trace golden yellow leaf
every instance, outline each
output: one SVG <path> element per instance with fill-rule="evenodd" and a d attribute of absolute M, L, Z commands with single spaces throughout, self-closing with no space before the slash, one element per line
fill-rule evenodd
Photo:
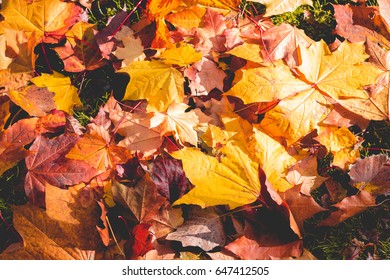
<path fill-rule="evenodd" d="M 123 100 L 133 100 L 146 99 L 148 102 L 148 111 L 154 111 L 165 112 L 172 102 L 182 103 L 184 95 L 184 79 L 182 73 L 175 69 L 171 66 L 159 61 L 140 61 L 138 62 L 133 62 L 119 71 L 120 72 L 128 73 L 130 76 L 130 81 L 128 85 Z"/>
<path fill-rule="evenodd" d="M 266 13 L 263 15 L 267 17 L 293 11 L 298 7 L 302 5 L 313 5 L 313 4 L 312 0 L 248 0 L 251 2 L 255 2 L 260 3 L 266 6 Z"/>
<path fill-rule="evenodd" d="M 180 42 L 180 43 L 176 45 L 172 48 L 165 50 L 160 56 L 163 62 L 170 65 L 173 64 L 180 66 L 187 66 L 202 59 L 202 53 L 196 51 L 194 47 L 191 45 Z"/>
<path fill-rule="evenodd" d="M 59 0 L 42 0 L 38 1 L 12 0 L 4 0 L 2 6 L 2 10 L 1 12 L 5 19 L 0 24 L 5 28 L 16 30 L 24 30 L 29 37 L 34 31 L 38 41 L 51 42 L 52 38 L 65 33 L 67 29 L 71 27 L 78 19 L 81 10 L 82 9 L 73 3 L 66 2 Z"/>
<path fill-rule="evenodd" d="M 266 175 L 268 180 L 272 185 L 276 191 L 283 192 L 293 187 L 293 185 L 288 181 L 286 177 L 289 169 L 292 165 L 296 163 L 296 159 L 288 154 L 285 148 L 278 142 L 268 135 L 262 131 L 254 128 L 254 138 L 257 145 L 256 150 L 258 159 L 260 166 L 264 171 Z"/>
<path fill-rule="evenodd" d="M 201 22 L 203 17 L 206 12 L 206 8 L 205 7 L 197 6 L 190 6 L 177 12 L 168 14 L 165 18 L 167 20 L 174 25 L 174 26 L 183 28 L 188 30 L 192 28 L 195 28 L 200 27 Z"/>
<path fill-rule="evenodd" d="M 264 67 L 250 68 L 242 71 L 242 75 L 240 80 L 227 92 L 224 94 L 235 96 L 241 98 L 245 104 L 256 102 L 269 102 L 274 100 L 283 99 L 295 93 L 303 90 L 309 87 L 306 83 L 296 78 L 292 75 L 288 67 L 280 61 L 274 63 L 274 66 Z"/>
<path fill-rule="evenodd" d="M 312 88 L 282 100 L 281 100 L 278 105 L 266 113 L 265 118 L 261 121 L 260 126 L 265 132 L 279 141 L 286 144 L 287 146 L 291 145 L 318 127 L 318 123 L 325 119 L 331 110 L 331 105 L 321 93 L 313 88 Z"/>
<path fill-rule="evenodd" d="M 70 78 L 56 72 L 52 74 L 47 74 L 43 73 L 41 76 L 37 77 L 31 79 L 31 83 L 32 82 L 39 87 L 47 87 L 48 90 L 55 93 L 54 97 L 54 101 L 58 110 L 62 110 L 68 113 L 68 114 L 72 114 L 74 107 L 82 105 L 78 95 L 78 89 L 72 85 Z"/>
<path fill-rule="evenodd" d="M 171 154 L 174 158 L 182 160 L 184 171 L 191 182 L 196 187 L 179 199 L 173 205 L 186 204 L 196 204 L 203 208 L 218 205 L 227 205 L 232 209 L 254 202 L 258 197 L 260 193 L 260 183 L 258 173 L 258 164 L 250 159 L 246 153 L 236 146 L 229 143 L 219 151 L 221 152 L 220 160 L 214 157 L 206 155 L 200 150 L 193 148 L 185 148 Z"/>
<path fill-rule="evenodd" d="M 6 35 L 2 34 L 0 36 L 0 70 L 6 69 L 11 62 L 12 62 L 12 58 L 6 56 L 5 52 L 6 50 Z"/>
<path fill-rule="evenodd" d="M 149 0 L 146 6 L 146 11 L 149 19 L 152 20 L 158 20 L 169 14 L 169 13 L 180 5 L 181 1 L 182 0 Z"/>
<path fill-rule="evenodd" d="M 236 11 L 241 3 L 241 0 L 183 0 L 183 2 L 187 4 L 189 6 L 194 6 L 198 4 L 207 7 L 213 7 L 227 10 L 231 10 Z"/>
<path fill-rule="evenodd" d="M 341 168 L 342 170 L 346 170 L 350 164 L 355 162 L 360 155 L 359 151 L 353 147 L 357 144 L 357 140 L 356 136 L 345 127 L 337 128 L 338 127 L 327 126 L 316 138 L 316 140 L 326 147 L 328 151 L 332 153 L 334 157 L 332 165 Z"/>
<path fill-rule="evenodd" d="M 168 108 L 166 113 L 162 113 L 156 112 L 154 116 L 150 119 L 150 128 L 159 128 L 161 136 L 173 134 L 180 144 L 189 143 L 197 147 L 198 138 L 197 133 L 194 128 L 199 122 L 198 118 L 194 111 L 186 112 L 185 111 L 189 106 L 183 103 L 172 103 Z"/>
<path fill-rule="evenodd" d="M 330 52 L 325 42 L 321 41 L 312 44 L 308 49 L 301 49 L 301 55 L 302 63 L 298 68 L 300 76 L 297 77 L 308 86 L 300 91 L 280 101 L 278 105 L 267 113 L 261 123 L 261 127 L 270 135 L 277 137 L 288 145 L 292 144 L 318 127 L 318 124 L 326 118 L 332 108 L 331 101 L 334 100 L 349 109 L 348 102 L 355 100 L 369 101 L 368 93 L 363 90 L 363 86 L 375 83 L 377 76 L 382 72 L 379 69 L 364 62 L 367 57 L 364 51 L 364 47 L 362 43 L 353 43 L 343 42 L 335 52 Z M 269 74 L 268 77 L 273 80 L 274 75 Z M 366 110 L 370 107 L 365 107 Z"/>
<path fill-rule="evenodd" d="M 263 60 L 260 54 L 261 50 L 261 48 L 259 44 L 249 43 L 244 42 L 244 43 L 240 45 L 235 47 L 226 53 L 233 55 L 240 58 L 257 63 L 259 63 L 263 62 Z"/>

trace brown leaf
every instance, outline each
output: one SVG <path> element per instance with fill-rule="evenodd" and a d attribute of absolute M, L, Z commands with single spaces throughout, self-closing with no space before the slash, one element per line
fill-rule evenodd
<path fill-rule="evenodd" d="M 299 227 L 302 232 L 303 230 L 303 222 L 307 219 L 311 218 L 314 215 L 322 211 L 325 211 L 326 209 L 322 207 L 316 202 L 312 196 L 303 194 L 300 185 L 294 187 L 281 194 L 280 194 L 287 204 L 292 213 L 293 216 Z"/>
<path fill-rule="evenodd" d="M 319 226 L 334 226 L 342 222 L 351 217 L 364 211 L 369 207 L 376 206 L 375 201 L 375 197 L 368 192 L 363 190 L 356 195 L 353 195 L 345 198 L 340 202 L 334 205 L 332 205 L 338 209 L 330 214 L 331 215 L 319 223 Z"/>
<path fill-rule="evenodd" d="M 63 190 L 53 186 L 47 186 L 46 204 L 47 210 L 40 209 L 28 203 L 21 206 L 13 206 L 14 220 L 15 227 L 23 238 L 25 247 L 9 253 L 0 254 L 0 259 L 37 259 L 52 260 L 83 259 L 93 257 L 93 251 L 98 249 L 100 245 L 99 238 L 95 227 L 97 214 L 95 206 L 85 209 L 75 199 L 75 189 Z"/>
<path fill-rule="evenodd" d="M 356 163 L 350 168 L 350 172 L 349 174 L 351 179 L 350 181 L 351 185 L 352 185 L 360 190 L 364 190 L 376 195 L 390 193 L 390 161 L 389 157 L 385 154 L 381 154 L 379 155 L 374 155 L 367 157 L 363 159 L 357 159 Z"/>
<path fill-rule="evenodd" d="M 66 155 L 79 138 L 79 135 L 61 135 L 55 138 L 50 139 L 43 136 L 38 136 L 30 148 L 33 153 L 26 158 L 26 166 L 28 170 L 25 181 L 25 192 L 31 203 L 37 206 L 45 207 L 44 194 L 44 190 L 46 183 L 56 186 L 61 187 L 73 185 L 83 182 L 88 182 L 90 179 L 98 174 L 97 170 L 93 168 L 86 162 L 69 159 L 65 159 L 65 153 Z"/>
<path fill-rule="evenodd" d="M 140 223 L 145 223 L 151 221 L 166 200 L 166 199 L 158 194 L 157 189 L 154 183 L 147 172 L 136 184 L 135 186 L 127 186 L 116 181 L 113 182 L 112 190 L 113 196 L 115 201 L 120 204 L 129 208 L 136 218 Z"/>
<path fill-rule="evenodd" d="M 256 232 L 256 231 L 252 226 L 248 224 L 245 230 L 245 234 L 232 242 L 225 246 L 225 250 L 226 249 L 232 252 L 236 255 L 245 260 L 263 260 L 278 259 L 290 257 L 294 257 L 296 258 L 301 256 L 303 252 L 303 244 L 302 240 L 297 240 L 282 244 L 274 244 L 263 241 L 264 237 L 261 233 Z"/>
<path fill-rule="evenodd" d="M 355 23 L 355 19 L 359 24 L 364 23 L 364 19 L 354 18 L 354 11 L 358 10 L 362 7 L 356 7 L 354 8 L 350 5 L 334 5 L 334 14 L 337 24 L 335 29 L 335 33 L 343 37 L 351 42 L 360 42 L 364 41 L 368 39 L 376 43 L 380 43 L 388 48 L 390 47 L 390 43 L 386 37 L 381 34 L 376 32 L 372 30 L 367 27 Z M 365 20 L 369 22 L 369 17 Z"/>
<path fill-rule="evenodd" d="M 205 251 L 210 251 L 217 247 L 224 247 L 226 240 L 226 238 L 222 222 L 219 215 L 211 208 L 207 209 L 193 208 L 191 212 L 183 225 L 182 225 L 174 232 L 167 235 L 166 239 L 173 241 L 180 241 L 183 247 L 192 246 L 196 246 Z"/>

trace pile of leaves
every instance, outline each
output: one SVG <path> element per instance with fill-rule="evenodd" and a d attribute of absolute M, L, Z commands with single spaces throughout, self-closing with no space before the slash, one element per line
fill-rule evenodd
<path fill-rule="evenodd" d="M 12 204 L 12 220 L 1 217 L 0 259 L 271 259 L 314 258 L 304 247 L 306 219 L 321 215 L 314 226 L 318 229 L 335 226 L 363 211 L 386 204 L 390 188 L 390 161 L 386 151 L 373 155 L 365 143 L 365 131 L 375 122 L 389 123 L 390 2 L 378 0 L 378 6 L 367 6 L 364 0 L 342 5 L 329 5 L 331 37 L 311 39 L 297 26 L 286 23 L 275 25 L 279 15 L 294 12 L 298 7 L 306 23 L 318 23 L 315 6 L 319 4 L 310 0 L 175 0 L 119 1 L 112 7 L 105 1 L 19 0 L 3 0 L 0 27 L 0 174 L 9 181 L 9 187 L 27 197 Z M 356 248 L 365 247 L 355 239 Z M 106 11 L 97 18 L 97 9 Z M 373 251 L 372 258 L 379 258 Z"/>

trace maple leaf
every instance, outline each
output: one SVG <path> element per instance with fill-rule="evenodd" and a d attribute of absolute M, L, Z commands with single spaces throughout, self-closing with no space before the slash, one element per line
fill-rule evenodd
<path fill-rule="evenodd" d="M 150 113 L 137 112 L 133 113 L 117 110 L 110 110 L 110 118 L 113 122 L 117 129 L 117 134 L 124 136 L 123 140 L 119 141 L 118 145 L 126 147 L 129 150 L 133 152 L 137 152 L 141 155 L 147 157 L 151 155 L 157 151 L 160 147 L 163 141 L 160 135 L 160 130 L 157 128 L 150 128 L 150 121 L 154 114 Z"/>
<path fill-rule="evenodd" d="M 333 5 L 334 9 L 334 16 L 336 20 L 337 24 L 334 32 L 339 35 L 343 37 L 351 42 L 362 42 L 367 39 L 385 46 L 389 49 L 390 44 L 386 38 L 381 34 L 369 29 L 369 28 L 354 23 L 353 12 L 351 5 Z M 367 16 L 365 19 L 360 21 L 360 23 L 366 22 L 370 20 Z M 359 10 L 362 7 L 358 7 Z"/>
<path fill-rule="evenodd" d="M 3 4 L 1 13 L 5 19 L 0 25 L 4 28 L 19 30 L 24 30 L 29 37 L 34 31 L 38 42 L 39 41 L 49 43 L 57 42 L 72 25 L 76 23 L 82 11 L 81 7 L 78 6 L 73 3 L 65 2 L 58 0 L 27 1 L 21 0 L 5 0 Z"/>
<path fill-rule="evenodd" d="M 288 181 L 295 185 L 300 185 L 300 192 L 306 196 L 310 196 L 311 191 L 319 187 L 326 179 L 325 177 L 321 177 L 317 172 L 317 158 L 313 156 L 309 156 L 304 158 L 295 164 L 290 168 L 286 177 Z"/>
<path fill-rule="evenodd" d="M 54 93 L 50 92 L 47 88 L 40 88 L 34 85 L 24 88 L 22 92 L 12 91 L 8 95 L 13 102 L 27 112 L 31 116 L 43 116 L 52 110 L 57 108 L 54 102 Z"/>
<path fill-rule="evenodd" d="M 114 181 L 112 188 L 113 197 L 116 202 L 129 208 L 136 218 L 140 223 L 146 223 L 151 221 L 164 203 L 166 199 L 158 194 L 157 189 L 154 183 L 151 179 L 149 174 L 146 173 L 136 184 L 137 185 L 131 187 L 120 183 L 116 181 Z"/>
<path fill-rule="evenodd" d="M 294 218 L 298 225 L 300 230 L 302 231 L 304 230 L 303 223 L 305 220 L 310 218 L 314 215 L 318 213 L 327 210 L 320 206 L 314 199 L 311 195 L 307 195 L 302 192 L 302 187 L 299 185 L 297 185 L 283 193 L 280 194 L 282 198 L 287 204 Z"/>
<path fill-rule="evenodd" d="M 35 139 L 29 150 L 33 152 L 26 159 L 26 166 L 28 170 L 25 179 L 25 192 L 30 202 L 35 205 L 45 207 L 45 187 L 49 184 L 59 187 L 71 186 L 83 182 L 88 182 L 90 179 L 98 174 L 97 170 L 91 167 L 87 162 L 70 159 L 65 159 L 65 156 L 80 137 L 77 135 L 61 135 L 55 138 L 49 139 L 41 135 Z"/>
<path fill-rule="evenodd" d="M 320 222 L 318 226 L 334 226 L 342 222 L 351 217 L 364 211 L 369 207 L 376 206 L 375 199 L 373 195 L 366 191 L 362 190 L 356 195 L 349 196 L 345 198 L 338 203 L 333 205 L 337 210 L 331 213 L 330 216 Z"/>
<path fill-rule="evenodd" d="M 389 158 L 384 153 L 379 155 L 374 155 L 367 157 L 363 159 L 357 159 L 355 163 L 351 166 L 349 175 L 351 179 L 349 183 L 360 190 L 364 190 L 371 193 L 376 195 L 389 193 L 390 189 L 390 169 Z"/>
<path fill-rule="evenodd" d="M 250 43 L 244 42 L 245 43 L 241 44 L 226 52 L 227 53 L 243 59 L 257 63 L 262 63 L 263 59 L 261 55 L 261 48 L 259 44 L 254 43 Z"/>
<path fill-rule="evenodd" d="M 6 36 L 5 34 L 1 34 L 0 37 L 0 70 L 7 69 L 8 65 L 11 63 L 13 59 L 7 56 L 6 55 Z"/>
<path fill-rule="evenodd" d="M 192 95 L 195 96 L 207 95 L 215 88 L 223 92 L 224 80 L 227 76 L 225 72 L 217 66 L 215 62 L 206 58 L 202 58 L 200 61 L 196 62 L 185 70 L 184 73 L 185 76 L 191 80 L 189 86 L 191 90 Z"/>
<path fill-rule="evenodd" d="M 202 54 L 200 52 L 196 52 L 192 45 L 183 43 L 184 42 L 181 42 L 177 44 L 172 48 L 166 50 L 161 53 L 160 58 L 163 62 L 168 64 L 169 65 L 175 64 L 176 65 L 184 67 L 196 62 L 202 59 Z"/>
<path fill-rule="evenodd" d="M 307 36 L 304 32 L 296 27 L 292 26 L 288 24 L 280 24 L 280 25 L 270 28 L 265 31 L 262 36 L 264 47 L 261 51 L 262 52 L 262 56 L 266 62 L 271 62 L 276 60 L 283 59 L 291 66 L 295 66 L 298 59 L 298 49 L 303 47 L 308 48 L 314 41 Z"/>
<path fill-rule="evenodd" d="M 245 228 L 245 234 L 232 242 L 225 246 L 225 249 L 229 250 L 242 259 L 247 260 L 268 260 L 276 258 L 277 259 L 289 257 L 298 257 L 302 255 L 303 251 L 303 245 L 302 240 L 297 240 L 289 242 L 283 243 L 277 242 L 276 244 L 274 240 L 268 240 L 264 238 L 264 234 L 259 234 L 253 226 L 248 223 Z"/>
<path fill-rule="evenodd" d="M 106 64 L 106 60 L 103 60 L 95 38 L 94 29 L 95 25 L 80 21 L 74 25 L 70 30 L 65 33 L 67 40 L 66 44 L 63 46 L 55 48 L 55 50 L 63 61 L 64 63 L 64 70 L 71 72 L 91 71 L 100 67 Z"/>
<path fill-rule="evenodd" d="M 133 100 L 146 99 L 148 102 L 148 111 L 152 111 L 165 112 L 172 103 L 175 102 L 179 103 L 183 101 L 184 91 L 184 79 L 181 73 L 170 65 L 154 60 L 156 61 L 139 61 L 133 62 L 120 70 L 119 72 L 129 73 L 130 77 L 130 81 L 126 88 L 126 91 L 123 100 Z"/>
<path fill-rule="evenodd" d="M 254 136 L 256 148 L 256 156 L 269 181 L 275 189 L 277 191 L 283 192 L 291 188 L 293 185 L 288 181 L 286 176 L 289 168 L 296 162 L 296 159 L 290 155 L 288 153 L 282 145 L 274 139 L 262 131 L 254 128 Z M 276 158 L 279 160 L 274 160 Z"/>
<path fill-rule="evenodd" d="M 191 210 L 185 222 L 175 231 L 167 235 L 166 239 L 173 241 L 180 241 L 183 247 L 191 246 L 195 245 L 205 251 L 210 251 L 217 247 L 221 247 L 225 245 L 226 239 L 222 221 L 214 209 L 199 209 L 199 207 Z"/>
<path fill-rule="evenodd" d="M 109 142 L 97 131 L 94 130 L 89 133 L 83 135 L 83 137 L 78 140 L 66 156 L 66 158 L 85 161 L 98 170 L 105 171 L 111 169 L 115 169 L 116 164 L 124 164 L 128 159 L 132 157 L 131 153 L 124 147 L 118 146 Z"/>
<path fill-rule="evenodd" d="M 222 155 L 220 161 L 217 158 L 206 155 L 199 150 L 194 148 L 186 148 L 172 153 L 172 157 L 182 160 L 183 164 L 183 168 L 188 178 L 195 187 L 188 193 L 175 202 L 173 205 L 184 204 L 196 204 L 203 208 L 218 205 L 227 205 L 232 209 L 254 202 L 257 198 L 260 192 L 260 184 L 258 176 L 258 165 L 246 154 L 238 147 L 229 143 L 219 151 Z"/>
<path fill-rule="evenodd" d="M 156 185 L 159 194 L 163 196 L 173 203 L 174 201 L 178 199 L 186 193 L 190 185 L 183 169 L 181 162 L 171 157 L 163 155 L 158 155 L 151 165 L 150 170 L 151 178 Z"/>
<path fill-rule="evenodd" d="M 69 77 L 64 76 L 59 73 L 55 72 L 52 74 L 47 74 L 43 73 L 41 76 L 33 78 L 30 81 L 40 88 L 46 87 L 49 91 L 54 92 L 54 96 L 53 100 L 56 105 L 56 109 L 65 111 L 69 114 L 72 114 L 73 108 L 75 106 L 80 106 L 82 105 L 78 95 L 78 88 L 74 87 Z"/>
<path fill-rule="evenodd" d="M 187 7 L 176 12 L 173 12 L 165 16 L 165 19 L 174 25 L 174 26 L 183 28 L 188 30 L 192 28 L 199 28 L 203 18 L 206 11 L 206 8 L 201 6 L 195 5 L 191 5 Z"/>
<path fill-rule="evenodd" d="M 319 123 L 323 120 L 330 111 L 329 98 L 335 100 L 344 107 L 354 112 L 365 110 L 370 110 L 366 104 L 371 104 L 368 93 L 363 90 L 364 85 L 373 84 L 380 73 L 379 69 L 363 62 L 367 57 L 362 43 L 353 43 L 343 42 L 335 52 L 331 53 L 324 41 L 320 41 L 312 44 L 308 49 L 301 49 L 302 64 L 297 69 L 303 74 L 306 79 L 301 81 L 309 86 L 305 89 L 300 91 L 294 95 L 280 101 L 278 105 L 266 113 L 265 117 L 261 123 L 261 127 L 268 133 L 274 137 L 280 137 L 290 145 L 317 128 Z M 359 100 L 359 109 L 357 109 L 356 100 Z"/>
<path fill-rule="evenodd" d="M 149 231 L 151 225 L 147 223 L 140 223 L 135 226 L 132 230 L 132 237 L 125 245 L 125 254 L 128 259 L 137 259 L 137 258 L 145 255 L 149 251 L 154 249 L 154 246 L 152 244 L 152 236 Z"/>
<path fill-rule="evenodd" d="M 122 66 L 125 66 L 134 61 L 143 61 L 146 57 L 144 52 L 144 48 L 142 42 L 140 38 L 135 38 L 133 30 L 127 26 L 123 26 L 121 30 L 115 34 L 115 39 L 122 41 L 123 47 L 117 46 L 117 49 L 113 53 L 118 59 L 122 60 Z"/>
<path fill-rule="evenodd" d="M 94 251 L 98 249 L 100 244 L 98 235 L 95 226 L 95 207 L 83 208 L 75 198 L 75 189 L 64 190 L 48 185 L 46 199 L 47 210 L 41 209 L 28 203 L 24 205 L 16 206 L 12 206 L 13 216 L 13 224 L 22 237 L 24 242 L 24 247 L 9 253 L 0 254 L 0 259 L 32 259 L 55 260 L 64 260 L 85 259 L 89 254 L 93 259 Z"/>
<path fill-rule="evenodd" d="M 262 4 L 266 6 L 266 13 L 263 15 L 267 17 L 293 11 L 298 7 L 302 5 L 313 5 L 313 2 L 310 0 L 250 0 L 250 2 L 257 2 Z"/>
<path fill-rule="evenodd" d="M 33 141 L 37 135 L 37 133 L 35 129 L 37 121 L 37 118 L 32 118 L 28 119 L 24 119 L 20 120 L 5 130 L 0 131 L 0 174 L 1 174 L 12 167 L 31 153 L 23 148 L 25 146 Z"/>
<path fill-rule="evenodd" d="M 172 103 L 168 108 L 166 113 L 162 113 L 156 112 L 150 121 L 150 128 L 155 128 L 159 127 L 161 137 L 162 136 L 169 136 L 172 132 L 174 136 L 182 146 L 184 143 L 188 143 L 194 146 L 197 146 L 198 138 L 197 133 L 194 128 L 199 122 L 198 118 L 194 111 L 184 112 L 190 107 L 183 103 Z"/>
<path fill-rule="evenodd" d="M 150 20 L 160 19 L 167 15 L 173 10 L 180 5 L 181 1 L 179 0 L 148 0 L 146 7 L 146 12 Z"/>
<path fill-rule="evenodd" d="M 332 127 L 328 127 L 314 139 L 318 141 L 328 149 L 328 151 L 334 154 L 334 159 L 331 165 L 338 166 L 345 171 L 349 164 L 355 162 L 360 155 L 359 151 L 354 148 L 357 143 L 356 136 L 352 133 L 345 127 L 338 128 Z"/>

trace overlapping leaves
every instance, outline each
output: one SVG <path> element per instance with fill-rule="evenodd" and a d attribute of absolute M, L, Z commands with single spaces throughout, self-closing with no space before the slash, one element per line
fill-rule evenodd
<path fill-rule="evenodd" d="M 148 0 L 145 7 L 145 17 L 134 25 L 126 21 L 135 11 L 121 12 L 111 18 L 105 29 L 99 30 L 82 17 L 83 6 L 58 0 L 29 1 L 7 0 L 2 5 L 0 28 L 0 103 L 0 175 L 18 164 L 27 170 L 22 176 L 29 204 L 14 208 L 16 229 L 28 245 L 13 256 L 11 251 L 1 254 L 0 258 L 163 258 L 173 258 L 176 252 L 172 243 L 179 242 L 183 251 L 198 245 L 206 258 L 228 257 L 247 259 L 297 258 L 302 255 L 303 222 L 319 212 L 332 212 L 320 225 L 335 225 L 377 203 L 377 197 L 388 195 L 388 157 L 384 155 L 360 159 L 359 145 L 361 141 L 349 128 L 356 124 L 364 131 L 370 121 L 389 120 L 388 62 L 389 30 L 388 5 L 382 0 L 378 8 L 335 6 L 336 27 L 334 32 L 348 40 L 328 46 L 324 41 L 315 42 L 297 28 L 286 24 L 274 27 L 265 17 L 291 11 L 301 5 L 312 5 L 312 1 L 254 1 L 266 6 L 262 20 L 241 10 L 240 1 L 210 1 Z M 129 76 L 121 100 L 112 95 L 84 128 L 72 115 L 82 106 L 81 98 L 88 74 L 108 65 L 119 75 Z M 351 179 L 347 184 L 358 191 L 352 195 L 325 173 L 318 170 L 318 161 L 324 161 L 324 152 L 333 158 L 329 166 L 349 175 Z M 310 194 L 324 184 L 332 199 L 332 208 L 315 200 Z M 53 71 L 46 47 L 56 54 L 62 68 L 60 72 Z M 91 233 L 90 240 L 78 239 L 75 232 L 80 228 L 70 216 L 79 217 L 83 232 Z M 368 11 L 382 16 L 382 22 L 363 22 Z M 76 250 L 64 247 L 62 234 L 70 234 Z M 54 249 L 53 254 L 32 252 L 32 246 Z M 14 107 L 23 110 L 27 117 L 15 122 Z M 58 232 L 52 228 L 69 224 L 73 230 Z M 54 200 L 64 197 L 67 202 L 55 207 Z M 45 244 L 38 243 L 27 236 L 41 237 Z M 43 59 L 37 61 L 36 50 L 40 48 Z M 349 29 L 359 32 L 354 36 Z M 61 217 L 61 210 L 68 215 Z"/>

